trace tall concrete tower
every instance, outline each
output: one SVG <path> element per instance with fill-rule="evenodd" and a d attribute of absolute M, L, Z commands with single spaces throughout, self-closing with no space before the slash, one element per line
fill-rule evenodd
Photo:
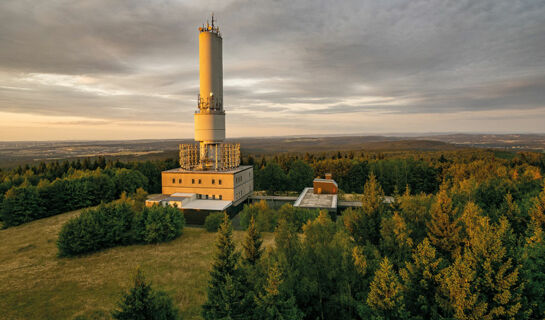
<path fill-rule="evenodd" d="M 222 37 L 212 15 L 212 21 L 199 28 L 199 49 L 200 91 L 198 97 L 197 109 L 194 114 L 195 140 L 199 144 L 180 144 L 180 168 L 171 169 L 162 172 L 162 195 L 155 199 L 150 199 L 146 203 L 150 205 L 156 203 L 173 205 L 183 210 L 188 220 L 187 212 L 192 212 L 203 219 L 203 211 L 222 211 L 232 206 L 237 206 L 246 200 L 253 191 L 253 166 L 240 166 L 240 145 L 225 143 L 225 113 L 223 105 Z"/>
<path fill-rule="evenodd" d="M 198 98 L 197 110 L 194 115 L 195 135 L 195 141 L 199 142 L 198 152 L 195 145 L 180 145 L 180 164 L 183 169 L 220 170 L 237 167 L 240 163 L 240 146 L 236 144 L 225 144 L 225 112 L 223 108 L 223 76 L 222 53 L 222 37 L 212 14 L 212 21 L 199 28 L 199 57 L 200 79 L 200 91 Z"/>

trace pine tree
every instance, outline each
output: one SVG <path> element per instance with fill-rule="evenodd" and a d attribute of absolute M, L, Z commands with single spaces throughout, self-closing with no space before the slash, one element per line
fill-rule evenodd
<path fill-rule="evenodd" d="M 274 263 L 269 269 L 266 283 L 261 293 L 256 298 L 256 307 L 254 315 L 254 318 L 260 320 L 293 320 L 302 319 L 302 313 L 296 306 L 294 297 L 283 289 L 282 285 L 283 283 L 282 274 L 277 263 Z"/>
<path fill-rule="evenodd" d="M 407 262 L 405 268 L 400 270 L 400 274 L 405 288 L 405 305 L 412 319 L 438 319 L 439 315 L 435 299 L 438 287 L 437 277 L 444 263 L 442 259 L 437 256 L 435 248 L 430 243 L 426 237 L 417 247 L 415 251 L 412 255 L 412 262 Z"/>
<path fill-rule="evenodd" d="M 431 209 L 431 219 L 427 224 L 429 241 L 442 253 L 449 257 L 459 247 L 460 241 L 460 227 L 455 218 L 456 212 L 452 205 L 452 201 L 447 193 L 446 187 L 442 186 Z"/>
<path fill-rule="evenodd" d="M 112 312 L 113 319 L 122 320 L 171 320 L 180 319 L 177 308 L 173 304 L 172 299 L 162 291 L 154 291 L 151 286 L 146 280 L 141 270 L 137 269 L 134 279 L 133 287 L 124 295 L 118 306 L 119 309 Z"/>
<path fill-rule="evenodd" d="M 202 315 L 204 319 L 243 319 L 246 317 L 245 313 L 252 310 L 244 310 L 247 302 L 243 286 L 241 273 L 238 267 L 239 257 L 239 253 L 235 251 L 235 245 L 232 237 L 232 227 L 228 216 L 225 213 L 223 222 L 218 231 L 215 256 L 210 273 L 209 285 L 207 289 L 207 300 L 203 306 Z"/>
<path fill-rule="evenodd" d="M 253 266 L 257 263 L 260 258 L 262 254 L 262 248 L 261 248 L 263 240 L 262 241 L 261 235 L 258 231 L 255 224 L 255 220 L 254 216 L 251 216 L 250 223 L 247 231 L 245 240 L 243 246 L 243 262 Z"/>
<path fill-rule="evenodd" d="M 373 310 L 378 319 L 401 319 L 405 318 L 405 314 L 403 302 L 403 288 L 396 273 L 387 257 L 384 257 L 379 268 L 376 272 L 370 286 L 370 291 L 367 298 L 367 303 Z"/>

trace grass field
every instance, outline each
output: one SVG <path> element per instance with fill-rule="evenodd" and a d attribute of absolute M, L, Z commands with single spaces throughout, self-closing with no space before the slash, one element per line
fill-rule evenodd
<path fill-rule="evenodd" d="M 114 248 L 77 258 L 58 258 L 56 245 L 57 235 L 63 223 L 80 212 L 74 211 L 0 231 L 0 319 L 73 319 L 81 315 L 88 319 L 109 319 L 109 313 L 115 306 L 121 295 L 131 284 L 131 276 L 139 264 L 155 288 L 159 288 L 168 292 L 182 312 L 183 319 L 200 319 L 200 307 L 206 297 L 206 288 L 216 235 L 199 228 L 186 227 L 182 236 L 172 242 L 155 245 L 137 245 Z M 234 237 L 239 247 L 244 235 L 244 231 L 234 231 Z M 266 247 L 272 243 L 272 234 L 264 234 Z"/>

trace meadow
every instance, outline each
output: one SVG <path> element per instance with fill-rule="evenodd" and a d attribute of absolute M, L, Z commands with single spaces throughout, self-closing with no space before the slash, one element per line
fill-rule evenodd
<path fill-rule="evenodd" d="M 201 319 L 200 314 L 201 306 L 206 298 L 206 289 L 214 248 L 216 233 L 210 233 L 201 228 L 185 227 L 182 236 L 170 242 L 154 245 L 134 245 L 109 249 L 75 258 L 57 258 L 57 236 L 63 224 L 71 218 L 79 214 L 79 210 L 35 221 L 0 231 L 0 308 L 3 319 L 109 319 L 111 310 L 115 308 L 121 295 L 131 284 L 131 277 L 137 266 L 141 267 L 147 277 L 155 288 L 165 290 L 173 298 L 176 305 L 180 308 L 183 319 Z M 234 231 L 234 239 L 239 246 L 244 236 L 244 231 Z M 269 233 L 264 233 L 265 246 L 271 246 L 273 236 Z"/>

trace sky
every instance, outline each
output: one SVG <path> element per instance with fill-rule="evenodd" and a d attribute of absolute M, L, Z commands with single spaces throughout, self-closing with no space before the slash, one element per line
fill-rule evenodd
<path fill-rule="evenodd" d="M 365 134 L 406 134 L 444 132 L 477 133 L 545 133 L 545 5 L 544 1 L 492 0 L 410 0 L 406 1 L 378 0 L 333 1 L 329 0 L 221 0 L 216 1 L 146 0 L 105 0 L 67 1 L 1 0 L 0 5 L 0 141 L 23 140 L 92 140 L 164 138 L 193 138 L 193 119 L 198 91 L 198 28 L 214 12 L 223 36 L 224 94 L 228 137 L 257 136 Z"/>

